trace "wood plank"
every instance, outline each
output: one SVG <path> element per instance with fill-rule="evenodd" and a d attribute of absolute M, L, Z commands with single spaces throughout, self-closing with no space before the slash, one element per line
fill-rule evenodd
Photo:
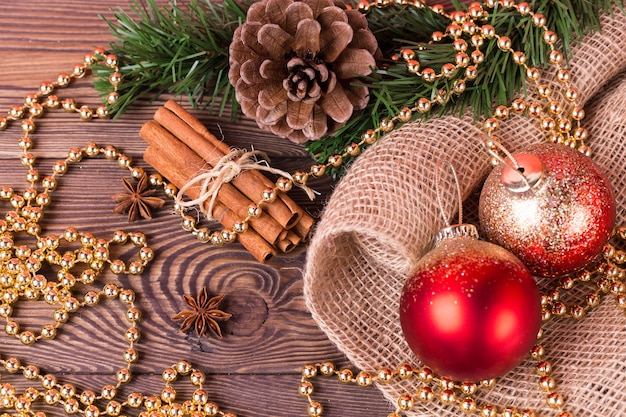
<path fill-rule="evenodd" d="M 246 417 L 306 415 L 306 400 L 297 394 L 301 367 L 307 363 L 331 360 L 348 367 L 348 362 L 313 321 L 305 305 L 302 292 L 301 270 L 306 254 L 305 246 L 262 266 L 238 244 L 216 248 L 200 243 L 180 228 L 180 217 L 171 214 L 171 201 L 151 219 L 128 224 L 125 217 L 112 213 L 115 204 L 108 196 L 122 190 L 121 177 L 129 175 L 109 160 L 84 158 L 59 179 L 59 188 L 52 193 L 53 204 L 45 210 L 42 235 L 61 233 L 68 225 L 106 239 L 117 229 L 144 231 L 157 257 L 141 276 L 116 276 L 106 271 L 93 286 L 77 286 L 75 294 L 80 300 L 88 289 L 100 289 L 106 283 L 114 283 L 137 292 L 136 305 L 144 316 L 138 327 L 142 336 L 136 346 L 140 355 L 131 383 L 122 389 L 124 395 L 135 390 L 148 395 L 158 395 L 162 387 L 160 376 L 163 368 L 180 359 L 186 359 L 208 374 L 207 388 L 220 407 Z M 99 13 L 111 17 L 110 8 L 130 4 L 127 0 L 85 3 L 77 0 L 45 0 L 3 4 L 0 20 L 0 113 L 5 114 L 12 105 L 20 104 L 26 94 L 36 91 L 40 82 L 54 80 L 58 72 L 67 72 L 96 46 L 105 46 L 113 39 Z M 82 389 L 99 390 L 103 384 L 112 382 L 114 373 L 123 366 L 122 353 L 127 346 L 121 335 L 129 325 L 124 316 L 126 306 L 108 299 L 93 307 L 80 309 L 60 329 L 56 339 L 23 346 L 16 338 L 0 337 L 0 357 L 17 356 L 22 362 L 35 364 Z M 140 157 L 147 146 L 138 136 L 139 129 L 170 96 L 156 101 L 142 100 L 117 120 L 79 121 L 76 115 L 54 110 L 37 122 L 37 131 L 32 135 L 38 170 L 48 176 L 55 159 L 64 159 L 70 147 L 81 147 L 92 141 L 102 145 L 112 144 L 133 158 L 137 165 L 150 170 Z M 267 151 L 273 165 L 286 170 L 307 169 L 312 161 L 302 148 L 259 130 L 254 121 L 243 118 L 235 121 L 192 108 L 181 98 L 189 110 L 232 146 Z M 180 333 L 172 317 L 184 307 L 182 294 L 194 295 L 205 285 L 211 294 L 226 294 L 224 309 L 234 316 L 223 325 L 224 340 L 206 339 Z M 325 416 L 387 415 L 393 409 L 377 390 L 341 385 L 336 381 L 321 381 L 318 398 L 325 406 Z M 27 185 L 17 142 L 22 132 L 14 124 L 0 134 L 0 185 L 8 185 L 21 193 Z M 17 302 L 14 317 L 25 328 L 37 332 L 41 326 L 52 321 L 52 307 L 41 301 Z M 300 192 L 291 193 L 296 201 L 317 217 L 334 184 L 327 178 L 312 184 L 323 195 L 312 203 Z M 88 78 L 58 93 L 93 106 L 99 102 Z M 9 381 L 25 388 L 24 379 L 2 372 L 3 383 Z M 124 247 L 114 251 L 119 257 L 131 257 L 134 250 Z M 10 209 L 8 203 L 0 201 L 1 214 Z M 45 272 L 52 280 L 56 269 L 47 267 Z M 181 386 L 179 393 L 189 395 L 189 389 Z M 19 242 L 33 244 L 28 238 L 20 237 Z M 58 409 L 50 415 L 62 415 Z"/>

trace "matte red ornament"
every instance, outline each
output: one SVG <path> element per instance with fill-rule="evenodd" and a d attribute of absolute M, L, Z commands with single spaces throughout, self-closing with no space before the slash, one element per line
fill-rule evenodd
<path fill-rule="evenodd" d="M 400 320 L 405 339 L 419 360 L 440 375 L 458 381 L 478 382 L 502 376 L 520 364 L 534 345 L 541 325 L 541 304 L 539 291 L 533 277 L 521 261 L 504 248 L 477 239 L 478 234 L 474 226 L 462 224 L 445 229 L 434 249 L 425 255 L 418 263 L 415 271 L 405 283 L 400 300 Z"/>
<path fill-rule="evenodd" d="M 616 202 L 609 182 L 605 175 L 589 157 L 566 146 L 546 143 L 533 146 L 526 151 L 512 156 L 512 160 L 495 168 L 486 180 L 481 193 L 479 207 L 480 222 L 487 239 L 510 250 L 536 275 L 549 277 L 565 275 L 582 269 L 597 258 L 610 238 L 615 222 Z"/>

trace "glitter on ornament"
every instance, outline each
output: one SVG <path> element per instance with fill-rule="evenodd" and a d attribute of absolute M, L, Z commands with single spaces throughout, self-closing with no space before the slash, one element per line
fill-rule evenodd
<path fill-rule="evenodd" d="M 510 250 L 536 275 L 549 277 L 566 275 L 581 269 L 597 258 L 608 241 L 614 227 L 616 212 L 615 199 L 608 179 L 591 159 L 578 151 L 561 145 L 545 143 L 533 146 L 525 152 L 513 156 L 525 176 L 523 161 L 540 161 L 542 169 L 541 178 L 534 181 L 527 190 L 511 188 L 513 166 L 501 164 L 494 169 L 485 182 L 480 197 L 479 210 L 480 222 L 489 240 Z"/>
<path fill-rule="evenodd" d="M 417 358 L 440 375 L 454 380 L 476 382 L 503 376 L 521 363 L 534 345 L 541 326 L 541 304 L 539 291 L 533 277 L 523 263 L 507 250 L 494 244 L 477 239 L 477 231 L 473 225 L 461 224 L 447 228 L 453 232 L 440 233 L 441 241 L 418 262 L 415 271 L 405 283 L 400 300 L 400 321 L 405 339 Z"/>

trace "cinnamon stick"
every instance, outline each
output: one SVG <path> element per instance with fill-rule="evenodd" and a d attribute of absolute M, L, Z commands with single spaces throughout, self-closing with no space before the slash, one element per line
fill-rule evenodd
<path fill-rule="evenodd" d="M 163 173 L 166 177 L 170 169 L 179 164 L 187 167 L 192 167 L 196 170 L 188 176 L 187 180 L 191 179 L 205 164 L 204 160 L 192 150 L 180 141 L 157 122 L 151 121 L 145 123 L 140 130 L 140 135 L 145 141 L 154 146 L 164 153 L 172 163 Z M 247 217 L 247 207 L 253 202 L 229 183 L 225 183 L 221 187 L 216 198 L 241 219 Z M 249 223 L 268 243 L 273 244 L 285 236 L 285 229 L 267 213 L 263 212 L 259 217 L 250 219 Z M 202 165 L 189 161 L 202 161 Z"/>
<path fill-rule="evenodd" d="M 308 239 L 312 229 L 315 223 L 315 219 L 307 213 L 303 212 L 300 220 L 295 226 L 295 227 L 290 230 L 297 234 L 301 241 L 302 242 L 306 242 Z"/>
<path fill-rule="evenodd" d="M 300 238 L 293 230 L 289 230 L 286 236 L 282 239 L 277 242 L 277 246 L 283 253 L 288 253 L 294 250 L 301 242 Z"/>
<path fill-rule="evenodd" d="M 173 100 L 169 101 L 155 113 L 154 119 L 164 127 L 177 136 L 188 146 L 212 166 L 216 165 L 221 158 L 231 152 L 229 145 L 218 139 L 196 118 Z M 290 229 L 298 222 L 303 211 L 293 200 L 281 192 L 273 203 L 264 205 L 263 209 L 280 224 L 286 229 Z M 265 189 L 274 187 L 273 182 L 259 171 L 255 170 L 242 171 L 239 176 L 232 180 L 232 184 L 253 201 L 258 201 L 262 193 Z"/>
<path fill-rule="evenodd" d="M 174 163 L 169 157 L 169 155 L 154 145 L 149 145 L 144 154 L 144 160 L 160 173 L 167 172 L 166 178 L 171 182 L 178 187 L 182 187 L 197 170 L 201 168 L 205 162 L 194 153 L 189 154 L 185 164 Z M 249 230 L 244 233 L 238 235 L 238 240 L 259 262 L 268 262 L 276 253 L 275 249 L 266 240 L 253 230 Z M 217 202 L 214 207 L 214 216 L 225 228 L 232 229 L 233 225 L 238 219 L 235 214 L 220 202 Z M 198 190 L 192 188 L 188 190 L 187 196 L 191 199 L 198 198 Z"/>
<path fill-rule="evenodd" d="M 144 124 L 139 135 L 149 144 L 146 159 L 148 163 L 159 165 L 157 170 L 180 188 L 188 182 L 203 169 L 211 169 L 227 154 L 231 152 L 230 147 L 210 133 L 202 123 L 174 101 L 168 101 L 165 106 L 156 112 L 153 121 Z M 302 242 L 307 241 L 315 220 L 300 208 L 290 197 L 283 193 L 279 193 L 273 203 L 263 204 L 261 217 L 249 220 L 249 231 L 238 236 L 242 244 L 249 239 L 242 237 L 248 234 L 253 235 L 245 246 L 260 261 L 265 261 L 275 255 L 277 248 L 286 253 L 294 249 Z M 247 216 L 247 208 L 250 204 L 259 200 L 263 192 L 268 188 L 274 188 L 273 182 L 258 170 L 245 170 L 229 183 L 223 183 L 214 206 L 212 216 L 229 228 L 237 221 Z M 186 190 L 187 196 L 193 199 L 199 198 L 200 187 Z M 207 209 L 208 203 L 203 208 Z"/>

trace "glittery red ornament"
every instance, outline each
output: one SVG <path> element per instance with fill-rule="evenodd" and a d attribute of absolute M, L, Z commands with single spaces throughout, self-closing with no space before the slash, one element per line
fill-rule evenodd
<path fill-rule="evenodd" d="M 558 144 L 540 144 L 512 157 L 523 172 L 510 165 L 502 164 L 494 169 L 485 182 L 481 194 L 479 206 L 480 221 L 486 236 L 489 240 L 510 250 L 537 276 L 561 276 L 583 268 L 598 257 L 609 239 L 614 226 L 616 205 L 612 190 L 607 178 L 590 158 L 573 149 Z"/>
<path fill-rule="evenodd" d="M 502 376 L 520 364 L 535 343 L 541 324 L 541 304 L 539 291 L 533 277 L 521 261 L 508 251 L 494 244 L 477 239 L 477 231 L 472 225 L 458 225 L 444 230 L 452 234 L 440 240 L 436 246 L 419 261 L 415 271 L 404 285 L 400 301 L 400 320 L 405 339 L 417 358 L 440 375 L 458 381 L 476 382 Z"/>

